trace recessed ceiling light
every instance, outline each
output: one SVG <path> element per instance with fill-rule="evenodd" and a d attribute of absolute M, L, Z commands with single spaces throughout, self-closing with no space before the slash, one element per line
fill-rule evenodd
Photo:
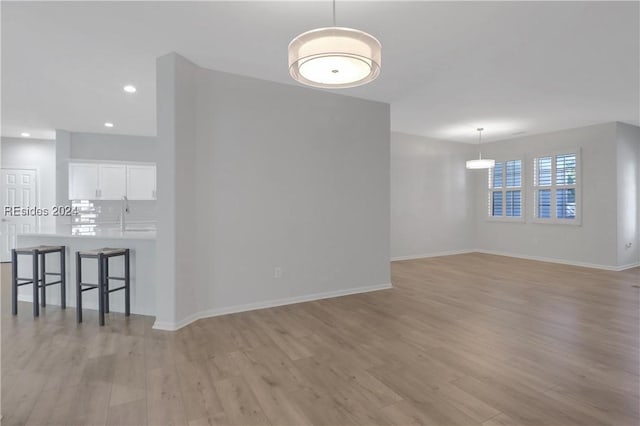
<path fill-rule="evenodd" d="M 123 89 L 125 92 L 130 93 L 135 93 L 137 90 L 135 86 L 131 85 L 125 85 Z"/>
<path fill-rule="evenodd" d="M 104 126 L 110 128 L 114 127 L 114 124 L 110 122 L 106 122 L 105 121 Z"/>
<path fill-rule="evenodd" d="M 26 132 L 22 132 L 21 135 L 23 137 L 30 137 L 31 135 L 30 133 Z"/>

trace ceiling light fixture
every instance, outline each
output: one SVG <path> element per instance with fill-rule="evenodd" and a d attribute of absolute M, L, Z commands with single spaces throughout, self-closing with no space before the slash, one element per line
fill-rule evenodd
<path fill-rule="evenodd" d="M 110 122 L 106 122 L 105 121 L 104 126 L 110 128 L 114 127 L 114 124 Z"/>
<path fill-rule="evenodd" d="M 30 137 L 31 135 L 30 133 L 26 132 L 22 132 L 21 135 L 23 137 Z"/>
<path fill-rule="evenodd" d="M 135 86 L 131 85 L 125 85 L 123 88 L 124 91 L 128 93 L 135 93 L 137 90 Z"/>
<path fill-rule="evenodd" d="M 491 159 L 483 159 L 480 150 L 479 155 L 479 159 L 470 160 L 466 161 L 466 169 L 489 169 L 495 167 L 495 160 Z M 483 128 L 476 128 L 479 133 L 478 146 L 482 143 L 481 137 Z"/>
<path fill-rule="evenodd" d="M 288 62 L 290 75 L 295 80 L 306 85 L 324 88 L 347 88 L 362 85 L 373 81 L 380 74 L 381 58 L 381 44 L 376 38 L 365 32 L 355 29 L 336 26 L 335 11 L 335 0 L 333 0 L 333 27 L 319 28 L 302 33 L 291 41 L 288 48 Z"/>

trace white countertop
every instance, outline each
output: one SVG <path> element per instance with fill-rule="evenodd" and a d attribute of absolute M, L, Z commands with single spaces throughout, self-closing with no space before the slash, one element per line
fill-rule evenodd
<path fill-rule="evenodd" d="M 31 232 L 19 234 L 23 236 L 48 237 L 67 238 L 112 239 L 147 240 L 156 240 L 156 228 L 140 226 L 135 224 L 131 224 L 126 231 L 122 231 L 117 227 L 99 225 L 92 227 L 62 226 L 54 228 L 41 229 L 35 232 Z"/>

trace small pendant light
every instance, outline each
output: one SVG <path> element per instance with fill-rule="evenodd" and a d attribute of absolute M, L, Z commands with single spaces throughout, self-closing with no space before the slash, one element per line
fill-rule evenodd
<path fill-rule="evenodd" d="M 491 159 L 483 159 L 480 150 L 479 155 L 479 159 L 470 160 L 466 161 L 466 169 L 492 169 L 495 165 L 495 160 Z M 478 147 L 482 143 L 481 138 L 482 131 L 485 129 L 481 128 L 477 128 L 479 134 Z"/>

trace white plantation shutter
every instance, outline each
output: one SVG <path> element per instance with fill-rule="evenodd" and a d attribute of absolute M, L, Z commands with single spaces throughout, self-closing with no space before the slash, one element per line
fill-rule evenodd
<path fill-rule="evenodd" d="M 579 190 L 578 168 L 579 160 L 579 151 L 571 153 L 565 153 L 534 158 L 533 165 L 533 190 L 534 218 L 543 223 L 579 223 L 579 206 L 578 202 Z"/>
<path fill-rule="evenodd" d="M 518 159 L 501 162 L 496 162 L 494 169 L 489 169 L 488 178 L 488 216 L 492 218 L 513 219 L 517 219 L 522 218 L 523 201 L 522 190 L 522 161 Z"/>

